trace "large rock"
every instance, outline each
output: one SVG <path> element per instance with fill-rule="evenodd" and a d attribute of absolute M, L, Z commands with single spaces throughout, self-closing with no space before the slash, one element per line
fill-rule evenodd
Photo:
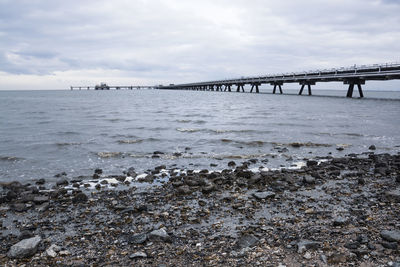
<path fill-rule="evenodd" d="M 161 241 L 170 242 L 171 240 L 171 238 L 166 231 L 165 228 L 160 228 L 162 229 L 151 231 L 148 235 L 148 239 L 152 241 Z"/>
<path fill-rule="evenodd" d="M 381 232 L 381 237 L 386 240 L 390 242 L 400 242 L 400 231 L 396 230 L 385 230 Z"/>
<path fill-rule="evenodd" d="M 27 239 L 25 239 L 12 246 L 7 254 L 8 258 L 24 258 L 32 256 L 36 253 L 37 249 L 38 246 L 41 241 L 42 240 L 40 236 L 35 236 L 35 237 Z"/>

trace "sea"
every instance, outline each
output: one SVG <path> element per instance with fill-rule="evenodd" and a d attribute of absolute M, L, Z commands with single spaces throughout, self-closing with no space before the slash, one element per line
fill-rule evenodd
<path fill-rule="evenodd" d="M 73 90 L 33 91 L 0 91 L 0 182 L 17 181 L 28 182 L 43 178 L 49 181 L 57 181 L 55 175 L 64 172 L 71 178 L 92 175 L 96 168 L 101 168 L 105 174 L 117 175 L 132 167 L 139 173 L 164 164 L 168 168 L 221 170 L 227 167 L 228 162 L 234 161 L 238 164 L 251 159 L 256 160 L 255 168 L 278 168 L 295 166 L 309 158 L 366 153 L 370 152 L 395 154 L 400 152 L 400 91 L 365 91 L 365 98 L 345 98 L 346 90 L 315 90 L 313 96 L 298 96 L 296 91 L 285 91 L 285 95 L 266 93 L 252 93 L 156 90 L 117 90 L 103 91 Z M 377 150 L 369 149 L 372 144 Z"/>

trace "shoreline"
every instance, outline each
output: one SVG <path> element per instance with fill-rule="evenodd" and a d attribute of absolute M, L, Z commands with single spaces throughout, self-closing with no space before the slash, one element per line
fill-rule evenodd
<path fill-rule="evenodd" d="M 326 161 L 308 160 L 305 166 L 295 169 L 249 171 L 253 161 L 231 162 L 222 172 L 211 172 L 207 170 L 180 172 L 170 171 L 165 173 L 166 166 L 158 166 L 148 175 L 138 177 L 133 168 L 122 175 L 103 177 L 102 170 L 97 169 L 91 179 L 101 181 L 92 189 L 88 189 L 88 180 L 66 181 L 61 173 L 55 187 L 39 179 L 36 184 L 24 185 L 17 182 L 3 183 L 0 198 L 0 214 L 2 226 L 0 265 L 12 266 L 24 264 L 30 266 L 57 265 L 72 266 L 88 265 L 101 266 L 125 265 L 146 266 L 258 266 L 330 266 L 334 265 L 341 266 L 392 266 L 396 263 L 400 264 L 400 155 L 376 154 L 369 151 L 369 155 L 353 155 L 349 157 L 333 158 L 328 156 Z M 31 241 L 31 250 L 18 255 L 11 253 L 11 248 L 21 240 Z M 135 178 L 143 183 L 156 183 L 150 186 L 131 186 Z"/>

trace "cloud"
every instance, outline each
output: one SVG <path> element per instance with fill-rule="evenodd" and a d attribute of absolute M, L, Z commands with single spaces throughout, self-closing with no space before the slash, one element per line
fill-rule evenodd
<path fill-rule="evenodd" d="M 83 0 L 79 1 L 41 0 L 32 1 L 22 0 L 0 0 L 0 70 L 4 76 L 10 76 L 33 77 L 56 86 L 65 86 L 85 80 L 92 82 L 94 77 L 88 76 L 83 80 L 70 73 L 81 72 L 90 75 L 99 70 L 116 75 L 108 78 L 117 81 L 132 76 L 132 83 L 139 81 L 153 84 L 174 82 L 175 83 L 282 72 L 394 61 L 399 61 L 400 22 L 398 1 L 382 0 L 293 1 L 285 0 L 262 1 L 224 0 L 183 1 L 173 0 L 123 0 L 105 1 Z M 58 76 L 64 83 L 54 83 L 53 76 Z M 28 78 L 24 78 L 29 86 Z"/>

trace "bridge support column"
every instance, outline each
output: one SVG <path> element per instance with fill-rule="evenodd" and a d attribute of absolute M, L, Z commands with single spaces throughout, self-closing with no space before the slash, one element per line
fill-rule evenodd
<path fill-rule="evenodd" d="M 251 86 L 250 94 L 251 92 L 252 94 L 254 87 L 256 89 L 256 93 L 259 93 L 259 85 L 260 87 L 261 83 L 253 83 Z"/>
<path fill-rule="evenodd" d="M 302 86 L 299 92 L 299 95 L 302 95 L 304 89 L 307 84 L 308 90 L 308 95 L 312 95 L 311 86 L 311 85 L 315 85 L 315 82 L 301 82 L 300 85 L 302 85 Z"/>
<path fill-rule="evenodd" d="M 231 92 L 231 85 L 225 85 L 225 91 Z"/>
<path fill-rule="evenodd" d="M 351 98 L 352 98 L 354 89 L 354 87 L 356 84 L 359 92 L 360 99 L 364 97 L 362 89 L 362 85 L 366 84 L 365 83 L 365 80 L 357 79 L 353 79 L 355 80 L 350 80 L 344 81 L 344 84 L 348 84 L 349 86 L 346 97 Z"/>
<path fill-rule="evenodd" d="M 245 92 L 244 88 L 244 84 L 237 84 L 237 92 L 241 92 L 239 91 L 242 90 L 242 92 Z"/>
<path fill-rule="evenodd" d="M 213 85 L 209 85 L 209 89 L 210 91 L 214 91 L 214 86 Z"/>
<path fill-rule="evenodd" d="M 221 85 L 215 85 L 216 87 L 216 91 L 222 91 Z"/>
<path fill-rule="evenodd" d="M 276 89 L 279 88 L 280 94 L 283 94 L 282 87 L 280 87 L 284 84 L 281 82 L 274 82 L 276 83 L 271 83 L 271 85 L 274 85 L 273 92 L 274 95 L 276 93 Z"/>

